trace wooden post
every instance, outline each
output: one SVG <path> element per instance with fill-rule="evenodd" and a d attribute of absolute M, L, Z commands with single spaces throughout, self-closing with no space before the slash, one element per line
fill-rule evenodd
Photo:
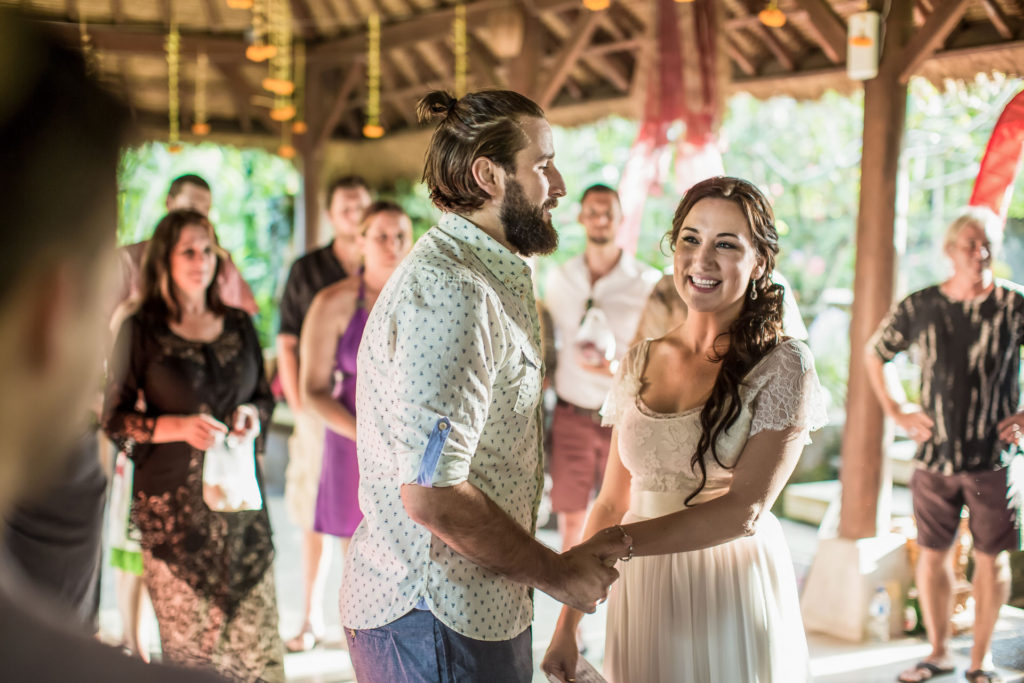
<path fill-rule="evenodd" d="M 304 102 L 304 112 L 308 131 L 295 141 L 300 157 L 300 172 L 302 179 L 301 202 L 301 224 L 303 231 L 303 254 L 317 246 L 319 241 L 319 223 L 321 212 L 319 197 L 319 187 L 323 162 L 325 144 L 321 141 L 321 131 L 324 121 L 324 115 L 322 102 L 324 69 L 310 59 L 306 62 Z"/>
<path fill-rule="evenodd" d="M 851 344 L 846 419 L 842 442 L 840 537 L 850 539 L 868 538 L 877 535 L 876 521 L 880 491 L 883 484 L 883 413 L 873 394 L 865 373 L 864 347 L 892 304 L 895 262 L 893 233 L 895 216 L 897 170 L 905 119 L 907 87 L 900 79 L 902 49 L 906 44 L 912 29 L 912 3 L 891 3 L 885 29 L 885 38 L 877 77 L 865 82 L 863 144 L 860 197 L 858 210 L 854 294 L 850 335 Z"/>

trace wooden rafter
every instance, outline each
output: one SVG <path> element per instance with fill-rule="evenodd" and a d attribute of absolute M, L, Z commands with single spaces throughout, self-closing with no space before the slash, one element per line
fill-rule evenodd
<path fill-rule="evenodd" d="M 549 107 L 571 72 L 580 58 L 586 45 L 590 40 L 601 18 L 601 13 L 593 12 L 582 12 L 572 27 L 569 40 L 563 47 L 555 59 L 555 63 L 547 79 L 547 83 L 539 90 L 538 104 L 543 108 Z"/>
<path fill-rule="evenodd" d="M 206 19 L 208 25 L 213 26 L 221 26 L 223 19 L 222 20 L 221 6 L 217 0 L 203 0 L 202 6 Z"/>
<path fill-rule="evenodd" d="M 778 61 L 786 70 L 793 71 L 796 65 L 793 57 L 769 29 L 762 24 L 758 23 L 751 30 L 758 35 L 765 45 L 774 55 Z"/>
<path fill-rule="evenodd" d="M 941 0 L 936 5 L 922 27 L 916 32 L 903 50 L 900 71 L 900 81 L 906 83 L 920 65 L 940 48 L 947 37 L 961 19 L 969 0 Z"/>
<path fill-rule="evenodd" d="M 584 49 L 579 60 L 588 67 L 597 76 L 613 85 L 619 92 L 629 92 L 631 81 L 629 73 L 620 63 L 613 58 L 608 56 L 608 51 L 596 46 L 593 52 L 588 48 Z M 544 22 L 560 40 L 570 40 L 573 30 L 561 16 L 554 13 L 548 13 L 541 18 Z"/>
<path fill-rule="evenodd" d="M 726 52 L 733 62 L 748 76 L 754 76 L 756 73 L 756 68 L 743 52 L 737 47 L 732 39 L 727 37 L 724 43 Z"/>
<path fill-rule="evenodd" d="M 123 22 L 123 11 L 122 0 L 111 0 L 111 13 L 113 24 L 119 24 Z"/>
<path fill-rule="evenodd" d="M 484 43 L 471 30 L 467 30 L 467 44 L 471 70 L 482 74 L 485 82 L 499 88 L 505 89 L 509 86 L 503 74 L 499 73 L 499 62 Z"/>
<path fill-rule="evenodd" d="M 221 74 L 238 109 L 240 118 L 248 118 L 254 115 L 258 118 L 267 130 L 271 132 L 277 130 L 279 124 L 270 118 L 268 111 L 262 107 L 256 107 L 252 105 L 253 96 L 259 96 L 263 94 L 251 85 L 240 67 L 237 63 L 215 61 L 211 60 L 213 65 Z M 243 127 L 247 124 L 241 123 Z"/>
<path fill-rule="evenodd" d="M 999 6 L 994 0 L 981 0 L 990 21 L 1003 39 L 1010 40 L 1013 36 L 1013 31 L 1010 27 L 1009 22 L 1007 18 Z"/>
<path fill-rule="evenodd" d="M 341 19 L 335 6 L 333 0 L 319 0 L 322 8 L 329 17 L 335 27 L 339 27 L 341 23 Z"/>
<path fill-rule="evenodd" d="M 173 10 L 171 0 L 157 0 L 164 27 L 169 27 L 172 22 L 172 14 Z"/>
<path fill-rule="evenodd" d="M 362 13 L 354 0 L 342 0 L 345 9 L 351 18 L 352 23 L 356 26 L 365 25 L 367 17 Z"/>
<path fill-rule="evenodd" d="M 338 124 L 346 110 L 346 106 L 351 95 L 364 76 L 364 59 L 360 58 L 353 61 L 349 68 L 344 80 L 335 97 L 321 125 L 320 130 L 316 131 L 314 148 L 322 148 L 330 138 L 334 129 Z"/>
<path fill-rule="evenodd" d="M 307 42 L 311 41 L 317 38 L 317 34 L 316 23 L 312 14 L 307 0 L 290 0 L 290 6 L 293 18 L 293 24 L 297 35 Z"/>
<path fill-rule="evenodd" d="M 842 18 L 838 16 L 830 4 L 824 0 L 797 0 L 797 4 L 807 12 L 809 21 L 805 25 L 826 56 L 834 63 L 844 63 L 846 58 L 847 27 Z"/>
<path fill-rule="evenodd" d="M 96 49 L 106 52 L 151 55 L 163 55 L 165 51 L 165 44 L 166 33 L 162 30 L 145 29 L 129 30 L 119 26 L 90 25 L 88 30 Z M 227 38 L 209 35 L 181 34 L 181 51 L 183 55 L 188 54 L 194 55 L 200 50 L 205 51 L 212 60 L 229 61 L 233 60 L 241 63 L 244 59 L 244 43 L 239 39 Z M 56 22 L 46 22 L 51 33 L 74 45 L 78 45 L 80 38 L 78 25 Z"/>

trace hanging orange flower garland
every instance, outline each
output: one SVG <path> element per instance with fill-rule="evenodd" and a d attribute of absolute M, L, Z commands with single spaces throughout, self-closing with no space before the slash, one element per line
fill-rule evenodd
<path fill-rule="evenodd" d="M 168 151 L 172 153 L 180 152 L 183 148 L 180 142 L 179 101 L 179 75 L 180 53 L 180 36 L 176 22 L 172 20 L 171 27 L 165 42 L 166 57 L 168 68 L 168 118 L 169 122 L 168 141 Z"/>
<path fill-rule="evenodd" d="M 363 135 L 368 138 L 381 138 L 384 134 L 384 129 L 380 123 L 380 15 L 374 11 L 368 18 L 367 78 L 367 86 L 368 90 L 365 114 L 366 122 L 363 128 Z"/>

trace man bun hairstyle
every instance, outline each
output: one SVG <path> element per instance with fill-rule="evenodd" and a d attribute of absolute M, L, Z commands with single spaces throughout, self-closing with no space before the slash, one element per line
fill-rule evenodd
<path fill-rule="evenodd" d="M 544 118 L 544 113 L 540 106 L 521 94 L 506 90 L 485 90 L 467 94 L 457 100 L 448 92 L 438 90 L 428 93 L 417 104 L 417 115 L 420 122 L 437 121 L 426 155 L 422 180 L 427 184 L 432 202 L 444 212 L 467 213 L 480 209 L 490 197 L 477 183 L 472 172 L 473 162 L 480 157 L 486 157 L 510 174 L 515 172 L 515 155 L 530 143 L 520 124 L 520 120 L 525 117 Z"/>

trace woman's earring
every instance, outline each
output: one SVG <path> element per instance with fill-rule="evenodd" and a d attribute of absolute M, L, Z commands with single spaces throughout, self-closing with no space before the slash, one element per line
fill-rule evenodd
<path fill-rule="evenodd" d="M 751 280 L 750 292 L 749 297 L 751 301 L 755 301 L 758 297 L 756 285 L 756 280 Z"/>

